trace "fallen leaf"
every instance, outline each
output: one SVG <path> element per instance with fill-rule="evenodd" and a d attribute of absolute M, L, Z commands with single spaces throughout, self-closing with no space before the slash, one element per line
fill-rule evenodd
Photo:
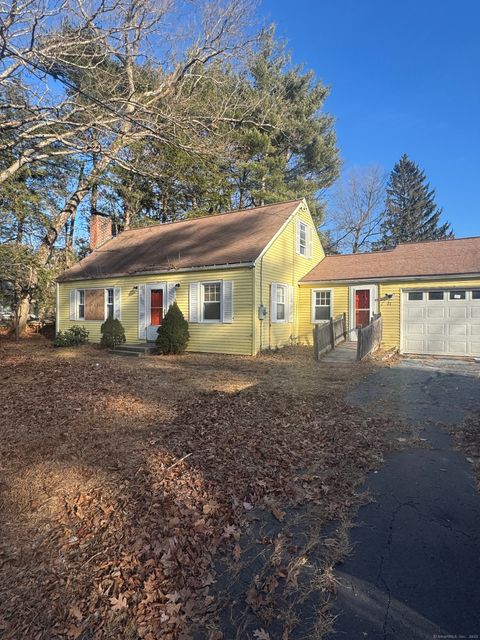
<path fill-rule="evenodd" d="M 237 560 L 237 563 L 240 559 L 241 555 L 241 548 L 239 544 L 237 544 L 239 543 L 235 544 L 233 551 L 233 556 L 236 562 Z"/>
<path fill-rule="evenodd" d="M 120 593 L 118 597 L 114 597 L 114 596 L 110 598 L 110 602 L 112 606 L 112 609 L 116 611 L 122 610 L 128 608 L 127 598 L 122 594 Z"/>
<path fill-rule="evenodd" d="M 270 636 L 268 632 L 267 632 L 262 628 L 263 629 L 258 629 L 253 632 L 254 637 L 258 640 L 270 640 Z"/>
<path fill-rule="evenodd" d="M 81 621 L 83 617 L 83 615 L 78 605 L 75 605 L 71 607 L 69 611 L 71 615 L 79 621 Z"/>
<path fill-rule="evenodd" d="M 274 505 L 271 509 L 271 511 L 275 518 L 279 521 L 283 521 L 286 515 L 284 511 L 275 506 Z"/>

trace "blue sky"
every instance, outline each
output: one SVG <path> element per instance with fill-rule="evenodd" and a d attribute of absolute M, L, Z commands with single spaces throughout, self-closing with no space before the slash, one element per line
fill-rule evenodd
<path fill-rule="evenodd" d="M 423 168 L 432 187 L 436 188 L 437 202 L 452 225 L 457 237 L 480 234 L 480 0 L 404 0 L 397 2 L 380 0 L 261 0 L 261 13 L 267 20 L 277 23 L 277 35 L 287 39 L 294 61 L 314 70 L 316 76 L 332 88 L 326 109 L 335 116 L 338 142 L 344 167 L 377 164 L 389 171 L 404 152 Z"/>

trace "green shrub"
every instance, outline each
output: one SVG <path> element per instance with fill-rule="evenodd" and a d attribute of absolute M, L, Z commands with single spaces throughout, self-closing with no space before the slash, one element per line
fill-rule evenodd
<path fill-rule="evenodd" d="M 125 342 L 126 340 L 124 327 L 119 320 L 110 317 L 101 325 L 101 346 L 112 348 Z"/>
<path fill-rule="evenodd" d="M 174 302 L 169 308 L 165 316 L 161 325 L 157 330 L 158 334 L 156 342 L 159 348 L 159 352 L 163 354 L 181 354 L 185 352 L 189 339 L 188 323 L 184 317 L 176 302 Z"/>
<path fill-rule="evenodd" d="M 88 341 L 89 332 L 85 328 L 75 325 L 64 331 L 58 332 L 53 343 L 55 347 L 65 347 L 78 346 L 84 344 Z"/>

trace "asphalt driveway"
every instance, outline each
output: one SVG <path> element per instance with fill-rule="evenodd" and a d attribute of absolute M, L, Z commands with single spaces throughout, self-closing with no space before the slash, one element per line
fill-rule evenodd
<path fill-rule="evenodd" d="M 480 497 L 469 463 L 461 452 L 455 450 L 453 439 L 441 425 L 459 426 L 469 412 L 480 409 L 480 364 L 467 361 L 407 359 L 393 367 L 379 369 L 359 385 L 347 399 L 351 404 L 364 406 L 373 412 L 382 412 L 405 421 L 418 431 L 419 445 L 387 456 L 384 467 L 368 476 L 366 484 L 375 501 L 362 507 L 358 515 L 358 526 L 352 530 L 353 551 L 337 569 L 340 586 L 334 612 L 337 617 L 334 638 L 381 640 L 423 640 L 435 638 L 480 638 Z"/>

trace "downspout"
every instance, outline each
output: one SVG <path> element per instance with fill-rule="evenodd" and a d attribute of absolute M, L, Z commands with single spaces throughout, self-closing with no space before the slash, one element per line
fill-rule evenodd
<path fill-rule="evenodd" d="M 56 305 L 55 326 L 55 335 L 57 335 L 59 331 L 59 284 L 60 283 L 56 282 Z"/>
<path fill-rule="evenodd" d="M 263 306 L 263 262 L 264 254 L 262 254 L 260 261 L 260 306 Z M 260 320 L 260 336 L 259 347 L 260 353 L 263 349 L 263 328 L 264 320 Z"/>
<path fill-rule="evenodd" d="M 251 268 L 252 270 L 252 344 L 251 355 L 254 356 L 256 355 L 256 319 L 258 315 L 257 313 L 256 302 L 256 268 L 255 266 Z"/>

